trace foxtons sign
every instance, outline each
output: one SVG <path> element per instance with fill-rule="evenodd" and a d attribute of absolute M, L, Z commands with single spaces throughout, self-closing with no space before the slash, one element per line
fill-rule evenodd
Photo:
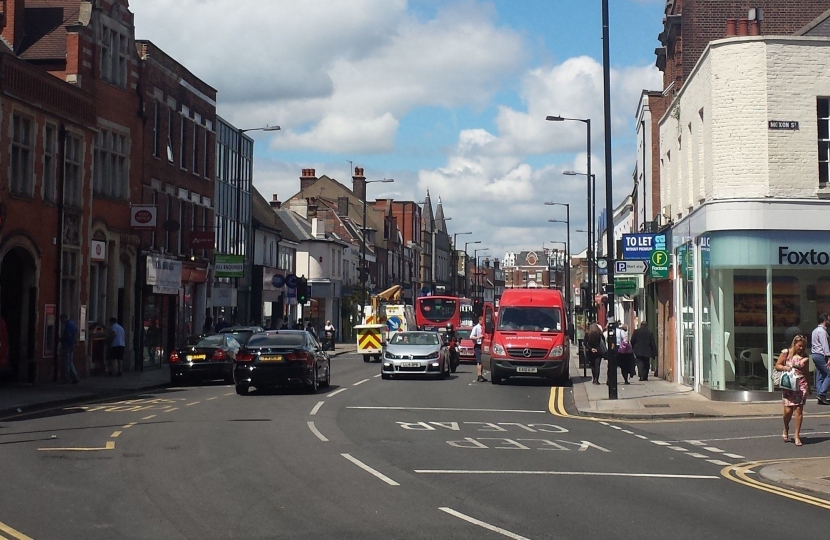
<path fill-rule="evenodd" d="M 778 246 L 778 264 L 781 265 L 787 264 L 792 265 L 815 265 L 824 266 L 830 264 L 830 253 L 813 249 L 806 251 L 790 250 L 788 246 Z"/>

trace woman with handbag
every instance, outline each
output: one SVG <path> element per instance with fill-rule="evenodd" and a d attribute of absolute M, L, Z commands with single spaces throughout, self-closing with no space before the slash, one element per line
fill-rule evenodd
<path fill-rule="evenodd" d="M 784 410 L 783 414 L 784 428 L 782 436 L 784 442 L 789 442 L 789 429 L 790 421 L 793 417 L 795 421 L 794 441 L 796 446 L 802 446 L 802 441 L 800 435 L 803 417 L 803 408 L 810 393 L 809 382 L 809 358 L 807 354 L 807 339 L 802 335 L 798 335 L 793 340 L 790 349 L 783 349 L 774 367 L 775 371 L 773 375 L 774 380 L 781 388 L 783 392 L 783 402 Z"/>
<path fill-rule="evenodd" d="M 622 323 L 616 330 L 618 361 L 619 366 L 624 380 L 624 384 L 629 385 L 629 377 L 634 377 L 636 372 L 635 369 L 635 361 L 632 347 L 629 341 L 628 327 Z"/>
<path fill-rule="evenodd" d="M 585 354 L 591 368 L 592 376 L 592 384 L 599 385 L 600 368 L 601 362 L 607 350 L 603 337 L 603 334 L 599 327 L 596 323 L 592 323 L 589 327 L 584 337 L 585 347 Z"/>

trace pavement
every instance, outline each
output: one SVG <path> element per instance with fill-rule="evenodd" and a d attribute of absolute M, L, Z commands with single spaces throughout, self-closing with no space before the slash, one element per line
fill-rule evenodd
<path fill-rule="evenodd" d="M 9 415 L 36 411 L 91 400 L 108 398 L 139 393 L 170 386 L 170 372 L 168 365 L 137 371 L 124 372 L 121 377 L 93 376 L 82 379 L 77 385 L 64 382 L 40 382 L 36 384 L 12 384 L 0 386 L 0 417 Z M 357 346 L 352 343 L 336 343 L 334 351 L 329 353 L 333 357 L 355 352 Z"/>

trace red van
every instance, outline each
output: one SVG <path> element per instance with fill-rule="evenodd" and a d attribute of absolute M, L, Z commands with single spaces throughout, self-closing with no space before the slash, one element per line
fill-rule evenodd
<path fill-rule="evenodd" d="M 569 345 L 566 310 L 562 293 L 558 290 L 542 289 L 507 289 L 501 296 L 497 318 L 491 306 L 485 306 L 485 328 L 486 340 L 489 344 L 491 382 L 497 385 L 510 376 L 534 376 L 547 378 L 563 384 L 569 380 Z"/>

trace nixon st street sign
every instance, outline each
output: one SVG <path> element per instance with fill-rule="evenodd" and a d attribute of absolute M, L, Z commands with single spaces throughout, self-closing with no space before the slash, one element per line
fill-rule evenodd
<path fill-rule="evenodd" d="M 615 274 L 643 274 L 648 270 L 648 265 L 647 261 L 636 260 L 632 261 L 616 261 L 615 266 Z"/>

